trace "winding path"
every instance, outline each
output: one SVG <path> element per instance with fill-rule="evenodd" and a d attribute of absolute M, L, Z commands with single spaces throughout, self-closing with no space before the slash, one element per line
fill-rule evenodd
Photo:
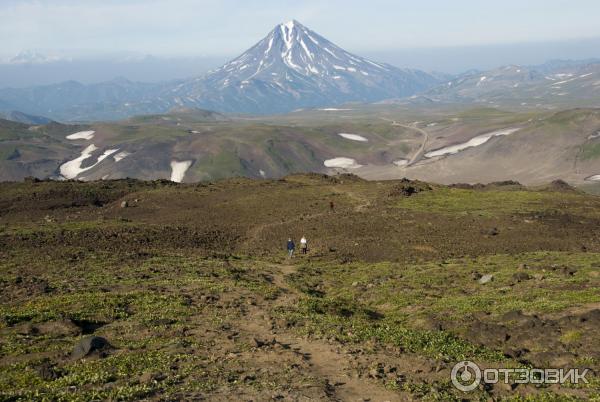
<path fill-rule="evenodd" d="M 417 152 L 413 155 L 407 164 L 406 167 L 410 166 L 414 164 L 419 161 L 424 153 L 426 147 L 429 140 L 429 134 L 424 130 L 417 127 L 415 123 L 409 125 L 401 124 L 394 120 L 388 119 L 380 116 L 381 119 L 392 123 L 392 126 L 396 126 L 419 132 L 423 137 L 423 141 L 420 147 Z"/>
<path fill-rule="evenodd" d="M 277 344 L 286 345 L 286 350 L 301 356 L 308 362 L 309 370 L 314 377 L 323 379 L 330 389 L 330 400 L 335 401 L 369 400 L 374 401 L 397 401 L 410 399 L 402 392 L 396 392 L 387 389 L 382 383 L 364 376 L 350 375 L 354 370 L 349 356 L 340 346 L 317 339 L 302 337 L 285 328 L 274 329 L 270 323 L 271 317 L 268 312 L 272 306 L 260 302 L 255 305 L 249 305 L 245 319 L 240 322 L 240 328 L 256 337 L 263 339 L 276 339 Z M 279 306 L 297 305 L 302 296 L 299 292 L 288 284 L 287 278 L 297 272 L 296 266 L 292 264 L 270 264 L 269 269 L 274 285 L 278 287 L 281 293 L 276 302 Z M 376 353 L 371 357 L 377 357 Z"/>

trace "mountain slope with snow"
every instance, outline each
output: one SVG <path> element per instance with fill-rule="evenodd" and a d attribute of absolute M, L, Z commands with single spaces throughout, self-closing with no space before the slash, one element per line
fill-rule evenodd
<path fill-rule="evenodd" d="M 600 107 L 600 63 L 596 60 L 578 62 L 572 61 L 556 61 L 537 66 L 523 66 L 513 65 L 505 66 L 483 72 L 470 72 L 447 82 L 412 100 L 415 102 L 431 101 L 439 103 L 463 103 L 482 104 L 494 107 L 528 107 L 553 110 L 562 107 Z"/>
<path fill-rule="evenodd" d="M 422 71 L 396 68 L 390 65 L 375 62 L 349 53 L 296 21 L 292 21 L 277 26 L 264 38 L 242 55 L 209 74 L 202 80 L 193 80 L 182 85 L 175 91 L 186 104 L 222 111 L 266 114 L 277 112 L 285 112 L 300 108 L 342 104 L 346 102 L 371 102 L 393 97 L 409 96 L 429 88 L 438 83 L 437 78 Z"/>

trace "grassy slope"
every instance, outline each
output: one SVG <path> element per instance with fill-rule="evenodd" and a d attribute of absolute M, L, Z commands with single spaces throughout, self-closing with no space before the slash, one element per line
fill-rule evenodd
<path fill-rule="evenodd" d="M 470 190 L 436 187 L 408 198 L 397 196 L 400 182 L 369 183 L 350 177 L 335 179 L 313 175 L 288 177 L 284 182 L 231 180 L 208 185 L 174 185 L 162 182 L 50 183 L 3 184 L 0 194 L 0 256 L 0 287 L 0 397 L 83 399 L 190 398 L 201 395 L 221 399 L 308 395 L 314 399 L 363 397 L 350 391 L 393 393 L 396 397 L 441 400 L 516 396 L 498 387 L 466 395 L 455 392 L 449 383 L 449 371 L 456 360 L 472 359 L 484 365 L 515 366 L 524 362 L 504 354 L 506 347 L 527 347 L 526 359 L 537 363 L 541 353 L 573 353 L 569 364 L 597 367 L 600 356 L 598 328 L 551 321 L 563 331 L 559 342 L 537 329 L 535 348 L 523 342 L 522 330 L 502 315 L 517 309 L 549 320 L 562 315 L 575 317 L 600 302 L 598 223 L 600 200 L 580 193 L 493 188 Z M 82 330 L 61 330 L 66 318 L 82 325 L 83 331 L 106 337 L 116 348 L 108 357 L 71 360 L 68 355 Z M 600 393 L 596 377 L 588 388 L 517 388 L 518 394 L 552 398 L 589 398 Z M 514 340 L 504 345 L 478 340 L 469 326 L 478 322 L 508 326 Z M 286 263 L 281 248 L 288 235 L 296 237 L 306 233 L 311 245 L 310 257 Z M 343 368 L 350 376 L 346 385 L 331 389 L 323 382 Z M 253 338 L 292 343 L 292 349 L 278 346 L 257 346 Z M 475 274 L 493 273 L 495 279 L 485 286 L 478 283 Z M 393 374 L 380 376 L 368 374 L 378 367 L 393 367 Z M 514 274 L 525 270 L 531 278 L 516 282 Z M 335 370 L 319 360 L 320 353 L 335 364 Z M 335 201 L 336 212 L 328 212 L 329 199 Z M 119 209 L 121 200 L 128 200 L 131 208 Z M 487 234 L 494 227 L 499 234 Z"/>

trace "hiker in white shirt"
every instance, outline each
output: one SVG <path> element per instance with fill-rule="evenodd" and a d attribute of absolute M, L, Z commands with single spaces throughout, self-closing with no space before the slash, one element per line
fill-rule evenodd
<path fill-rule="evenodd" d="M 300 241 L 301 244 L 301 248 L 302 254 L 307 254 L 307 239 L 303 236 Z"/>

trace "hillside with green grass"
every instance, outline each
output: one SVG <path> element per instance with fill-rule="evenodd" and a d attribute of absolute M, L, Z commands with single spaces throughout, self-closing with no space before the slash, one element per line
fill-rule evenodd
<path fill-rule="evenodd" d="M 443 186 L 408 180 L 369 182 L 352 175 L 328 176 L 291 175 L 280 180 L 233 179 L 195 184 L 176 184 L 168 181 L 42 182 L 0 183 L 0 400 L 274 400 L 592 400 L 600 397 L 600 322 L 600 200 L 559 182 L 531 189 L 512 182 L 477 186 Z M 468 358 L 483 367 L 590 367 L 589 384 L 486 386 L 467 394 L 455 389 L 449 379 L 453 365 Z M 287 260 L 285 248 L 288 236 L 299 242 L 301 236 L 308 238 L 308 253 Z"/>

